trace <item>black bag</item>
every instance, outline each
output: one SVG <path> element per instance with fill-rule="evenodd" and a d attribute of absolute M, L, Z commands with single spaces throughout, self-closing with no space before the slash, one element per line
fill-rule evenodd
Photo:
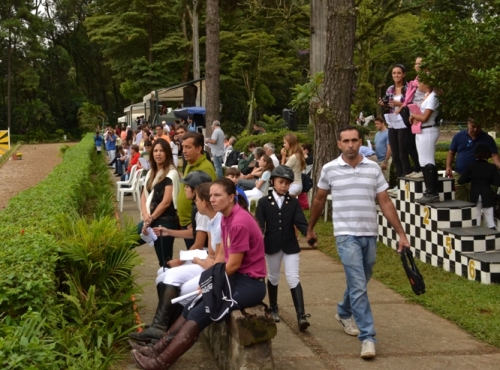
<path fill-rule="evenodd" d="M 416 295 L 420 295 L 425 293 L 425 283 L 423 277 L 419 271 L 416 265 L 411 251 L 409 247 L 404 247 L 402 252 L 400 254 L 401 259 L 404 269 L 409 280 L 411 286 L 413 290 Z"/>
<path fill-rule="evenodd" d="M 232 150 L 228 155 L 226 159 L 225 166 L 226 167 L 230 167 L 234 165 L 238 165 L 240 158 L 240 151 L 236 150 Z"/>
<path fill-rule="evenodd" d="M 301 174 L 302 186 L 302 192 L 306 193 L 310 191 L 312 189 L 313 185 L 312 179 L 307 175 L 303 173 Z"/>

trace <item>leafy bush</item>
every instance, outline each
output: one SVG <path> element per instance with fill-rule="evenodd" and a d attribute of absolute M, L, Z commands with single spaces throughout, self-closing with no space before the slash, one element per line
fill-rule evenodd
<path fill-rule="evenodd" d="M 134 225 L 120 226 L 114 215 L 113 189 L 103 157 L 95 154 L 93 139 L 90 133 L 77 145 L 64 148 L 63 161 L 44 181 L 12 198 L 6 208 L 0 212 L 0 237 L 4 242 L 0 251 L 0 269 L 5 272 L 0 277 L 0 361 L 1 368 L 24 369 L 105 369 L 121 355 L 122 349 L 115 344 L 124 340 L 129 331 L 135 329 L 131 297 L 137 289 L 133 282 L 132 269 L 137 262 L 137 255 L 131 247 L 136 241 Z"/>

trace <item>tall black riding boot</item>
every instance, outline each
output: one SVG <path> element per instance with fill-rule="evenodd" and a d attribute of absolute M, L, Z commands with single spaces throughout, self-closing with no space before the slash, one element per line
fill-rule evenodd
<path fill-rule="evenodd" d="M 161 295 L 153 321 L 151 325 L 140 333 L 130 333 L 129 336 L 136 340 L 147 342 L 159 340 L 165 332 L 167 330 L 170 317 L 173 311 L 173 307 L 171 300 L 179 296 L 179 287 L 162 283 L 158 283 L 157 287 L 159 296 L 162 290 L 163 292 Z"/>
<path fill-rule="evenodd" d="M 273 318 L 275 322 L 280 322 L 279 311 L 277 302 L 278 292 L 278 286 L 273 285 L 268 279 L 267 283 L 267 287 L 269 299 L 269 305 L 270 303 L 269 311 Z"/>
<path fill-rule="evenodd" d="M 299 329 L 302 331 L 308 328 L 310 324 L 306 318 L 311 316 L 309 314 L 305 315 L 304 304 L 303 293 L 302 288 L 300 282 L 295 288 L 291 289 L 291 292 L 294 304 L 296 310 Z"/>
<path fill-rule="evenodd" d="M 416 199 L 416 202 L 421 203 L 430 203 L 439 202 L 438 183 L 438 175 L 436 166 L 432 164 L 428 164 L 423 168 L 424 174 L 424 179 L 426 187 L 426 191 L 423 197 Z"/>

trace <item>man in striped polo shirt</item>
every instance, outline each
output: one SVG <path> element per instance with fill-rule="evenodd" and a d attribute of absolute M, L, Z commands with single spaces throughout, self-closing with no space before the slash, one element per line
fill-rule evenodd
<path fill-rule="evenodd" d="M 337 249 L 345 270 L 347 286 L 343 299 L 338 305 L 337 319 L 344 327 L 346 334 L 357 336 L 361 343 L 361 357 L 366 359 L 375 357 L 375 335 L 374 322 L 367 293 L 367 284 L 371 277 L 376 255 L 376 245 L 378 234 L 377 214 L 375 201 L 377 201 L 384 215 L 398 234 L 400 247 L 409 245 L 406 235 L 402 227 L 395 208 L 386 191 L 388 187 L 378 164 L 364 157 L 359 151 L 362 142 L 357 128 L 348 126 L 339 130 L 337 143 L 342 154 L 336 159 L 323 166 L 317 192 L 313 202 L 308 229 L 307 240 L 311 243 L 316 241 L 314 227 L 322 212 L 329 190 L 332 196 L 333 223 Z"/>

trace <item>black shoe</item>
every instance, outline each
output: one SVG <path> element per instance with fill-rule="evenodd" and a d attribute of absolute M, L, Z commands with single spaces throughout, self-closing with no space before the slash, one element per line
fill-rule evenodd
<path fill-rule="evenodd" d="M 275 323 L 281 322 L 280 321 L 279 311 L 277 307 L 270 307 L 269 309 L 269 313 L 270 313 Z"/>
<path fill-rule="evenodd" d="M 121 177 L 123 175 L 117 174 L 116 173 L 115 177 Z"/>

